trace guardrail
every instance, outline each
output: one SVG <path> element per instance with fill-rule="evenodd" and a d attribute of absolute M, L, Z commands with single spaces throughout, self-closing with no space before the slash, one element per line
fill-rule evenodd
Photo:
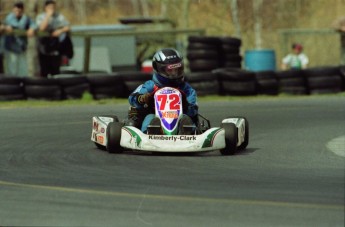
<path fill-rule="evenodd" d="M 91 41 L 93 37 L 125 36 L 129 36 L 129 35 L 133 36 L 138 40 L 145 38 L 152 37 L 160 37 L 160 41 L 168 36 L 175 38 L 176 35 L 205 35 L 205 29 L 176 29 L 170 28 L 172 29 L 154 29 L 148 30 L 150 29 L 140 30 L 140 29 L 132 31 L 123 31 L 119 30 L 109 31 L 91 31 L 93 32 L 87 31 L 70 31 L 71 36 L 76 36 L 84 38 L 84 48 L 83 69 L 83 73 L 89 73 L 90 63 Z M 21 36 L 26 35 L 26 30 L 14 30 L 12 34 L 17 36 Z M 37 32 L 36 36 L 38 37 L 49 36 L 48 32 Z M 152 38 L 152 42 L 156 42 L 156 39 Z M 7 35 L 5 34 L 0 34 L 1 35 Z"/>

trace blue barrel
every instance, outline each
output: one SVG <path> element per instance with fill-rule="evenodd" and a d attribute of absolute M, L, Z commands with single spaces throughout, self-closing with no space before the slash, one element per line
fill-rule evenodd
<path fill-rule="evenodd" d="M 245 67 L 247 70 L 254 71 L 264 71 L 268 70 L 275 71 L 276 69 L 276 60 L 275 51 L 270 49 L 261 49 L 259 50 L 249 50 L 245 51 Z"/>

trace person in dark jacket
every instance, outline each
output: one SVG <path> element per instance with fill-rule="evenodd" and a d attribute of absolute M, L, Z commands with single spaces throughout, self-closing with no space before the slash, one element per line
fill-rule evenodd
<path fill-rule="evenodd" d="M 187 125 L 196 124 L 198 111 L 197 98 L 196 92 L 184 79 L 184 67 L 183 58 L 178 51 L 172 48 L 165 48 L 156 52 L 153 57 L 153 68 L 154 72 L 151 80 L 146 81 L 146 82 L 138 87 L 129 97 L 129 102 L 131 106 L 129 113 L 129 123 L 141 129 L 146 134 L 149 124 L 156 125 L 160 122 L 155 117 L 153 106 L 153 93 L 160 88 L 168 86 L 176 88 L 180 90 L 184 97 L 184 116 L 180 121 Z"/>
<path fill-rule="evenodd" d="M 63 15 L 57 11 L 56 1 L 52 0 L 46 0 L 44 6 L 44 12 L 40 14 L 36 17 L 36 23 L 39 31 L 49 32 L 50 36 L 44 37 L 39 38 L 38 47 L 40 65 L 41 73 L 41 77 L 46 77 L 49 75 L 53 76 L 60 73 L 61 58 L 62 58 L 60 49 L 61 45 L 67 37 L 70 30 L 70 26 L 69 23 Z"/>

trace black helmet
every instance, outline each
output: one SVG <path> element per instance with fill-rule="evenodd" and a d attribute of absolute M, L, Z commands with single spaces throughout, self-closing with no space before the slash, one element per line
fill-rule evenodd
<path fill-rule="evenodd" d="M 184 70 L 183 57 L 180 55 L 178 51 L 172 48 L 165 48 L 156 52 L 153 57 L 152 63 L 154 71 L 157 73 L 160 80 L 162 82 L 165 84 L 169 84 L 170 83 L 174 84 L 182 82 L 183 80 L 184 74 L 183 76 Z"/>

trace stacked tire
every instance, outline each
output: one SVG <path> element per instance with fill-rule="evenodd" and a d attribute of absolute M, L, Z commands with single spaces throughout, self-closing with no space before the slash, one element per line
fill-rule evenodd
<path fill-rule="evenodd" d="M 240 48 L 242 43 L 240 39 L 232 37 L 224 37 L 220 38 L 221 43 L 220 50 L 220 57 L 219 59 L 220 63 L 220 67 L 225 68 L 241 68 L 242 57 L 240 54 Z"/>
<path fill-rule="evenodd" d="M 217 74 L 215 74 L 211 72 L 193 72 L 186 75 L 186 80 L 196 91 L 198 96 L 214 95 L 218 95 L 219 93 L 219 84 Z"/>
<path fill-rule="evenodd" d="M 188 36 L 187 58 L 189 63 L 189 68 L 191 72 L 209 72 L 220 67 L 219 57 L 220 43 L 220 39 L 217 37 L 195 36 Z"/>
<path fill-rule="evenodd" d="M 88 74 L 87 79 L 90 85 L 90 90 L 93 97 L 95 100 L 103 99 L 121 97 L 125 97 L 126 95 L 126 88 L 123 82 L 123 81 L 122 77 L 116 74 L 116 73 L 114 74 L 95 74 L 89 75 Z"/>
<path fill-rule="evenodd" d="M 220 85 L 220 95 L 233 95 L 244 96 L 255 95 L 258 93 L 257 88 L 257 84 L 255 74 L 254 72 L 233 68 L 223 68 L 219 69 L 212 71 L 219 76 L 218 77 Z"/>
<path fill-rule="evenodd" d="M 149 73 L 137 71 L 130 71 L 128 72 L 119 72 L 118 75 L 122 78 L 125 88 L 125 96 L 127 97 L 139 86 L 147 81 L 152 79 L 152 73 Z"/>
<path fill-rule="evenodd" d="M 63 95 L 61 87 L 58 80 L 54 79 L 43 78 L 35 77 L 24 78 L 24 88 L 27 99 L 49 100 L 61 100 L 63 99 Z"/>
<path fill-rule="evenodd" d="M 86 76 L 79 75 L 75 74 L 60 74 L 53 77 L 59 82 L 60 86 L 61 86 L 63 99 L 78 99 L 82 98 L 83 94 L 86 92 L 90 92 L 90 86 L 89 81 L 88 81 Z"/>
<path fill-rule="evenodd" d="M 208 72 L 218 68 L 241 68 L 242 57 L 240 54 L 240 48 L 242 43 L 240 39 L 232 37 L 223 37 L 201 36 L 191 36 L 188 38 L 187 57 L 189 63 L 189 67 L 191 72 Z"/>
<path fill-rule="evenodd" d="M 340 66 L 339 68 L 339 72 L 342 79 L 342 91 L 345 91 L 345 66 Z"/>
<path fill-rule="evenodd" d="M 6 101 L 21 100 L 26 99 L 23 86 L 23 79 L 18 77 L 11 77 L 1 76 L 0 79 L 0 101 Z"/>
<path fill-rule="evenodd" d="M 303 70 L 286 70 L 284 71 L 280 71 L 276 72 L 277 77 L 279 82 L 279 92 L 282 93 L 294 95 L 301 95 L 308 94 L 308 90 L 306 84 L 306 80 L 304 75 Z"/>
<path fill-rule="evenodd" d="M 279 83 L 277 77 L 277 75 L 275 71 L 269 71 L 261 71 L 255 72 L 255 75 L 257 83 L 258 94 L 265 95 L 278 95 L 279 93 Z"/>
<path fill-rule="evenodd" d="M 320 67 L 305 69 L 303 72 L 305 76 L 306 80 L 306 85 L 309 92 L 309 94 L 316 94 L 333 93 L 337 93 L 342 91 L 343 89 L 343 81 L 339 67 L 334 67 L 330 66 L 328 67 Z"/>

